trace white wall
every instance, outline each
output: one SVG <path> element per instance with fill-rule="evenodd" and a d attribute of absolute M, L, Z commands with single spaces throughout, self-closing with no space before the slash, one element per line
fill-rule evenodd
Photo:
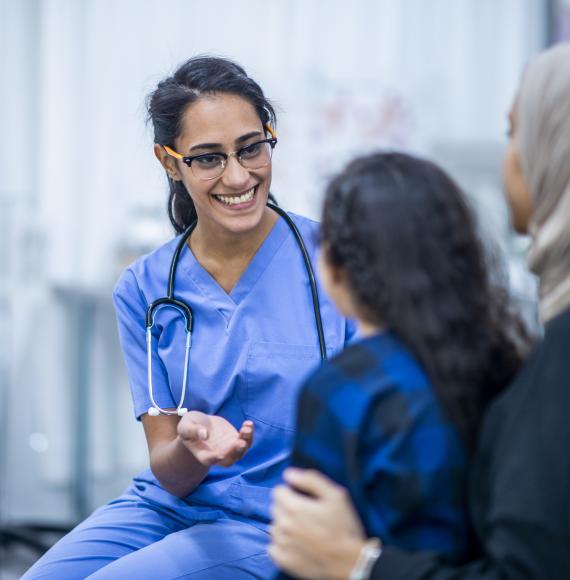
<path fill-rule="evenodd" d="M 499 142 L 505 123 L 505 114 L 526 58 L 541 44 L 540 0 L 309 0 L 232 2 L 152 1 L 140 2 L 108 0 L 45 0 L 40 3 L 39 58 L 40 82 L 40 122 L 37 146 L 42 152 L 38 169 L 41 205 L 39 210 L 48 223 L 57 223 L 48 257 L 50 278 L 64 283 L 81 282 L 91 286 L 110 281 L 114 273 L 109 268 L 118 238 L 126 234 L 135 208 L 151 208 L 163 213 L 166 190 L 144 126 L 144 97 L 156 82 L 185 58 L 201 51 L 228 55 L 243 63 L 282 109 L 274 190 L 288 207 L 315 215 L 319 196 L 314 166 L 329 168 L 331 160 L 368 146 L 394 142 L 424 150 L 434 141 L 473 142 Z M 330 126 L 330 117 L 340 105 L 347 110 L 334 128 Z"/>

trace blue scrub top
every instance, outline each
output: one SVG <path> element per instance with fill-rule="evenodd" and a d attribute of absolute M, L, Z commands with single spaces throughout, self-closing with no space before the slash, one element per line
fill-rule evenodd
<path fill-rule="evenodd" d="M 194 321 L 185 407 L 224 417 L 238 429 L 246 418 L 255 423 L 254 445 L 238 463 L 228 468 L 214 466 L 199 487 L 183 500 L 178 500 L 162 489 L 150 470 L 138 476 L 134 482 L 154 503 L 170 505 L 178 510 L 188 507 L 217 508 L 248 519 L 268 523 L 271 488 L 278 483 L 289 459 L 294 430 L 296 401 L 301 383 L 321 362 L 309 282 L 300 250 L 286 222 L 280 217 L 232 291 L 227 294 L 199 263 L 187 246 L 182 251 L 175 281 L 175 297 L 189 304 L 193 311 Z M 121 341 L 127 366 L 136 417 L 140 418 L 152 404 L 148 396 L 145 316 L 149 304 L 166 294 L 171 259 L 179 238 L 175 238 L 153 252 L 140 258 L 124 271 L 115 288 L 114 298 Z M 162 308 L 157 312 L 153 329 L 153 389 L 156 403 L 163 408 L 177 407 L 182 386 L 185 338 L 184 320 L 173 308 Z M 341 316 L 318 284 L 321 312 L 329 357 L 339 351 L 354 333 L 354 326 Z M 316 264 L 318 223 L 290 213 L 302 236 L 315 268 Z"/>

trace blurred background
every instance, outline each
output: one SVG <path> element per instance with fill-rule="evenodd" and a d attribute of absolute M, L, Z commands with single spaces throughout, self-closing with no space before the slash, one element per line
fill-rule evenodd
<path fill-rule="evenodd" d="M 524 267 L 525 240 L 511 235 L 501 189 L 501 157 L 506 144 L 507 114 L 526 61 L 542 47 L 570 36 L 570 0 L 220 0 L 208 2 L 181 0 L 0 0 L 0 471 L 0 566 L 6 579 L 35 558 L 42 548 L 14 557 L 18 539 L 42 540 L 42 525 L 67 527 L 119 493 L 148 462 L 142 427 L 134 420 L 111 301 L 112 287 L 121 270 L 136 257 L 173 236 L 166 216 L 167 182 L 152 153 L 152 134 L 145 121 L 145 96 L 186 58 L 202 52 L 234 57 L 258 81 L 277 107 L 279 144 L 274 157 L 273 192 L 284 208 L 317 218 L 325 180 L 354 154 L 385 147 L 412 151 L 436 159 L 465 187 L 478 210 L 485 233 L 496 240 L 507 262 L 511 286 L 531 325 L 535 320 L 535 283 Z"/>

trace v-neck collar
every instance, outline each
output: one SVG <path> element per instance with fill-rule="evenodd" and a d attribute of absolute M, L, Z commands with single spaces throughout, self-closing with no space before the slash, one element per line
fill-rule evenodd
<path fill-rule="evenodd" d="M 271 230 L 254 255 L 234 287 L 230 293 L 226 292 L 198 261 L 188 246 L 184 248 L 181 258 L 181 268 L 208 299 L 211 306 L 219 311 L 229 324 L 235 310 L 251 291 L 288 235 L 288 228 L 283 218 L 279 216 Z"/>

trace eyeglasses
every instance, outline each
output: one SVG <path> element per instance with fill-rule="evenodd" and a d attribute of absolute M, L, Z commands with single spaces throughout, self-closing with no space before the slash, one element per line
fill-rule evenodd
<path fill-rule="evenodd" d="M 245 169 L 252 170 L 260 169 L 269 165 L 271 161 L 273 150 L 277 142 L 276 134 L 270 126 L 266 124 L 266 128 L 271 135 L 271 138 L 257 141 L 230 153 L 215 152 L 202 154 L 194 156 L 184 156 L 166 145 L 162 145 L 167 154 L 182 161 L 189 167 L 196 178 L 206 181 L 216 179 L 222 175 L 230 157 L 235 156 L 238 161 Z"/>

